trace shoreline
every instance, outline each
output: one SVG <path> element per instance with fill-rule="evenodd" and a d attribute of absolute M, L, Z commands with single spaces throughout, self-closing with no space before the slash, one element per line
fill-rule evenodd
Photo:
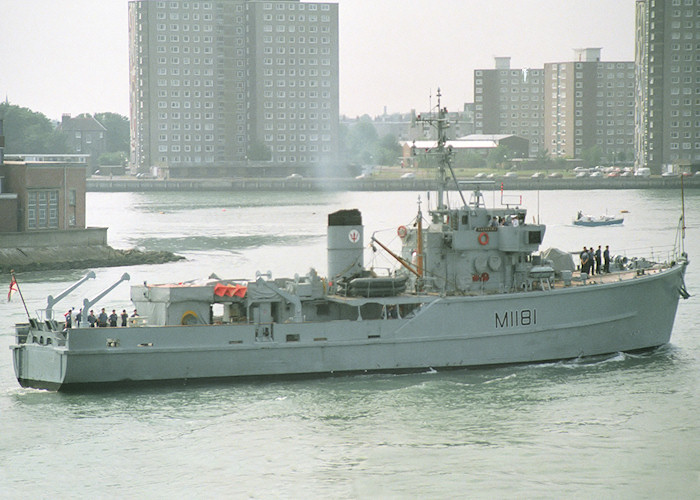
<path fill-rule="evenodd" d="M 431 179 L 375 179 L 329 178 L 287 179 L 267 179 L 263 178 L 245 179 L 175 179 L 91 178 L 86 181 L 87 192 L 130 192 L 153 191 L 422 191 L 435 189 L 435 181 Z M 493 186 L 498 189 L 502 183 L 505 190 L 576 190 L 599 189 L 613 190 L 628 189 L 679 189 L 681 185 L 681 177 L 622 178 L 547 178 L 535 179 L 529 178 L 501 178 L 490 181 L 476 180 L 472 178 L 457 179 L 462 183 L 478 182 L 482 183 L 493 182 L 485 186 Z M 693 176 L 682 179 L 684 188 L 692 189 L 700 188 L 700 176 Z"/>

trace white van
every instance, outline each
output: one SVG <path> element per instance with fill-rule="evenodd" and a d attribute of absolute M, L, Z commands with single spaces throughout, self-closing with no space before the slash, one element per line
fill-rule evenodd
<path fill-rule="evenodd" d="M 634 176 L 645 177 L 650 177 L 651 173 L 649 168 L 645 167 L 640 167 L 634 172 Z"/>

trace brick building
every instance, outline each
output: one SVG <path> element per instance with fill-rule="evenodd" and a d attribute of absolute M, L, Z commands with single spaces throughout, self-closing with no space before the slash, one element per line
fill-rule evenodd
<path fill-rule="evenodd" d="M 0 233 L 17 232 L 35 232 L 45 230 L 59 230 L 84 229 L 86 225 L 85 214 L 86 173 L 87 161 L 86 156 L 79 156 L 72 161 L 28 161 L 20 157 L 6 157 L 4 162 L 0 165 Z"/>

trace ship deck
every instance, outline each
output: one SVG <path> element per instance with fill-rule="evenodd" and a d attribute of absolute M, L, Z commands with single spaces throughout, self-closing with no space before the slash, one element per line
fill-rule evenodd
<path fill-rule="evenodd" d="M 582 280 L 580 271 L 575 271 L 572 276 L 571 284 L 566 286 L 561 279 L 557 279 L 553 284 L 553 288 L 561 288 L 571 286 L 585 286 L 599 284 L 604 284 L 633 279 L 642 275 L 646 275 L 657 274 L 669 268 L 668 265 L 663 267 L 656 267 L 645 269 L 637 269 L 625 270 L 593 275 L 589 275 L 586 280 Z"/>
<path fill-rule="evenodd" d="M 656 266 L 648 269 L 636 269 L 617 271 L 589 276 L 586 280 L 581 279 L 581 271 L 574 271 L 570 282 L 566 283 L 561 279 L 550 280 L 530 279 L 527 291 L 537 291 L 606 284 L 634 279 L 639 276 L 657 274 L 669 268 L 669 266 Z M 416 294 L 407 293 L 396 296 L 374 297 L 366 297 L 331 295 L 327 296 L 328 300 L 337 303 L 357 307 L 367 304 L 399 305 L 404 304 L 429 303 L 439 299 L 442 295 L 434 292 Z M 479 296 L 503 293 L 496 291 L 485 291 L 483 292 L 471 292 L 464 295 L 468 296 Z"/>

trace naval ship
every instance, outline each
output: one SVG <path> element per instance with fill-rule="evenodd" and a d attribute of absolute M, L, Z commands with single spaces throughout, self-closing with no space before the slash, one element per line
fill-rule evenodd
<path fill-rule="evenodd" d="M 141 316 L 130 318 L 128 328 L 90 328 L 85 315 L 70 325 L 51 319 L 51 307 L 59 298 L 49 297 L 45 318 L 17 324 L 12 349 L 15 374 L 21 386 L 55 390 L 149 382 L 222 380 L 249 377 L 281 377 L 432 370 L 550 361 L 653 348 L 669 342 L 680 297 L 688 297 L 683 277 L 689 261 L 683 245 L 683 216 L 672 254 L 663 262 L 641 259 L 615 261 L 610 273 L 592 276 L 575 269 L 571 253 L 539 251 L 545 235 L 545 225 L 527 222 L 526 211 L 519 202 L 487 208 L 478 182 L 467 201 L 452 168 L 452 153 L 446 145 L 447 114 L 438 100 L 437 111 L 418 119 L 437 129 L 436 147 L 427 153 L 436 160 L 437 188 L 435 204 L 424 217 L 419 200 L 416 214 L 396 229 L 402 246 L 397 254 L 373 236 L 368 243 L 375 251 L 387 251 L 396 261 L 396 269 L 380 274 L 364 266 L 365 244 L 361 211 L 352 208 L 328 214 L 327 239 L 327 272 L 324 277 L 312 268 L 305 276 L 274 278 L 268 272 L 247 280 L 227 280 L 213 276 L 205 282 L 131 286 L 130 299 Z M 130 277 L 126 274 L 94 299 L 84 299 L 82 311 L 88 311 L 116 286 Z M 460 192 L 458 206 L 451 207 L 445 202 L 448 189 Z"/>

